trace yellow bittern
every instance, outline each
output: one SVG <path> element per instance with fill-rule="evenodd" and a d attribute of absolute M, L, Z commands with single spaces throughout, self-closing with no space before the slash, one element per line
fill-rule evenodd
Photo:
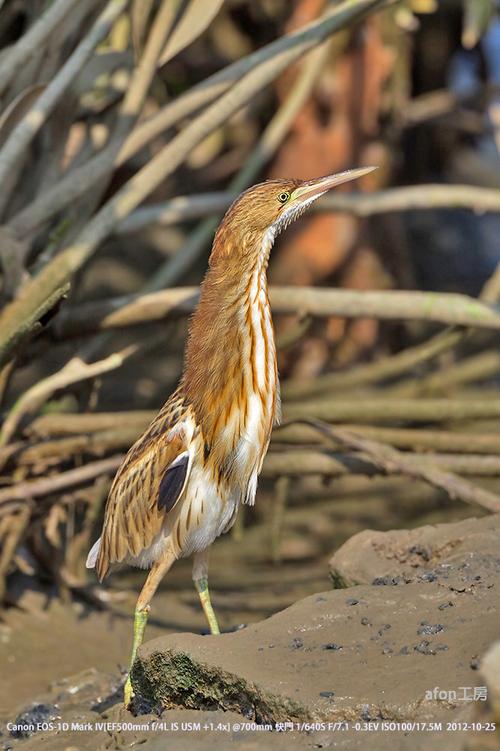
<path fill-rule="evenodd" d="M 208 591 L 208 549 L 215 539 L 233 525 L 240 503 L 254 504 L 257 480 L 269 443 L 272 427 L 279 417 L 280 405 L 276 354 L 266 278 L 269 255 L 277 234 L 329 189 L 370 172 L 372 167 L 352 170 L 308 181 L 288 179 L 266 181 L 247 190 L 232 204 L 216 232 L 197 310 L 192 316 L 181 383 L 142 436 L 129 451 L 117 473 L 107 501 L 102 534 L 90 551 L 86 566 L 96 568 L 101 581 L 112 563 L 123 562 L 151 569 L 136 604 L 131 668 L 144 635 L 150 602 L 160 582 L 175 560 L 194 553 L 193 579 L 212 634 L 220 633 Z M 130 675 L 125 685 L 125 703 L 128 707 L 133 696 Z"/>

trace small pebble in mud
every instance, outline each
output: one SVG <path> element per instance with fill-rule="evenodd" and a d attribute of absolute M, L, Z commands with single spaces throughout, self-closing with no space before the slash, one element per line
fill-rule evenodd
<path fill-rule="evenodd" d="M 372 582 L 372 586 L 394 586 L 398 585 L 401 581 L 401 577 L 397 576 L 391 576 L 387 575 L 382 577 L 376 577 Z"/>
<path fill-rule="evenodd" d="M 60 718 L 59 710 L 55 705 L 49 704 L 35 704 L 30 708 L 18 715 L 14 722 L 14 726 L 10 733 L 14 738 L 26 738 L 37 732 L 37 725 Z"/>
<path fill-rule="evenodd" d="M 402 655 L 409 655 L 409 649 L 407 645 L 405 645 L 399 650 L 399 654 Z"/>
<path fill-rule="evenodd" d="M 361 625 L 371 625 L 369 619 L 366 617 L 362 617 L 361 620 Z"/>
<path fill-rule="evenodd" d="M 473 670 L 478 670 L 480 667 L 480 660 L 477 656 L 473 656 L 471 659 L 470 664 L 470 668 Z"/>
<path fill-rule="evenodd" d="M 435 655 L 439 651 L 447 651 L 449 646 L 442 644 L 432 644 L 427 640 L 422 640 L 419 644 L 414 646 L 414 650 L 422 654 L 427 655 Z"/>
<path fill-rule="evenodd" d="M 383 635 L 385 631 L 390 629 L 392 625 L 388 624 L 384 624 L 378 631 L 377 633 L 379 637 L 383 636 Z"/>
<path fill-rule="evenodd" d="M 326 650 L 339 651 L 343 649 L 342 645 L 339 645 L 335 643 L 328 643 L 323 645 L 322 644 L 322 649 Z"/>
<path fill-rule="evenodd" d="M 359 600 L 355 598 L 350 598 L 346 599 L 346 604 L 350 606 L 353 606 L 359 604 Z"/>
<path fill-rule="evenodd" d="M 444 630 L 444 626 L 441 624 L 430 624 L 424 621 L 420 625 L 420 626 L 417 630 L 417 634 L 422 635 L 433 635 L 441 632 Z"/>
<path fill-rule="evenodd" d="M 319 691 L 319 696 L 323 698 L 333 698 L 335 694 L 331 691 L 321 691 L 320 693 Z"/>
<path fill-rule="evenodd" d="M 436 573 L 430 571 L 421 575 L 419 578 L 422 581 L 428 582 L 432 582 L 437 581 L 438 577 Z"/>
<path fill-rule="evenodd" d="M 316 597 L 316 602 L 322 602 L 326 601 L 326 599 L 325 597 L 320 595 L 321 596 Z"/>
<path fill-rule="evenodd" d="M 454 603 L 450 601 L 449 601 L 439 605 L 438 608 L 439 610 L 443 610 L 449 607 L 454 607 Z"/>
<path fill-rule="evenodd" d="M 424 561 L 430 561 L 430 554 L 429 550 L 420 544 L 415 544 L 409 548 L 408 553 L 420 556 Z"/>
<path fill-rule="evenodd" d="M 393 649 L 390 646 L 388 642 L 384 642 L 382 646 L 382 654 L 391 654 L 393 653 Z"/>
<path fill-rule="evenodd" d="M 300 638 L 295 638 L 290 642 L 289 647 L 291 649 L 299 649 L 303 647 L 304 645 L 303 640 Z"/>

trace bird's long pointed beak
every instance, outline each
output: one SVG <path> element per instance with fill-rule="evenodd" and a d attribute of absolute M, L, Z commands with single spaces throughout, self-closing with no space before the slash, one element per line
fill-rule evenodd
<path fill-rule="evenodd" d="M 317 198 L 332 188 L 344 183 L 361 177 L 375 170 L 376 166 L 371 166 L 344 171 L 336 174 L 310 180 L 303 184 L 292 192 L 291 197 L 291 201 L 301 201 Z"/>

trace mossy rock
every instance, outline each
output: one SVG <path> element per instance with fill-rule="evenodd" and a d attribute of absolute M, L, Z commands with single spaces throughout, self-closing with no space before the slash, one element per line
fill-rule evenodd
<path fill-rule="evenodd" d="M 274 723 L 280 721 L 304 721 L 312 718 L 302 706 L 285 696 L 277 696 L 261 690 L 256 684 L 216 667 L 195 661 L 188 653 L 167 650 L 153 652 L 144 659 L 140 657 L 136 661 L 132 673 L 132 680 L 135 691 L 148 703 L 166 708 L 183 707 L 190 709 L 200 709 L 234 711 L 258 723 Z"/>

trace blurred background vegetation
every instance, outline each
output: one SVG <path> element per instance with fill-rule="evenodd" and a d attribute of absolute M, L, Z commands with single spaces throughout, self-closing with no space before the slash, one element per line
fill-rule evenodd
<path fill-rule="evenodd" d="M 187 320 L 206 266 L 214 229 L 232 198 L 248 185 L 272 177 L 309 178 L 371 163 L 380 167 L 357 186 L 330 196 L 279 239 L 268 271 L 277 332 L 285 421 L 323 419 L 331 429 L 297 421 L 275 431 L 254 510 L 245 509 L 215 562 L 214 587 L 245 579 L 257 592 L 263 580 L 289 579 L 290 589 L 255 604 L 252 615 L 270 613 L 313 587 L 326 572 L 325 557 L 351 534 L 368 526 L 383 529 L 500 510 L 499 276 L 500 146 L 500 21 L 494 0 L 344 0 L 110 0 L 0 0 L 0 364 L 1 431 L 0 436 L 0 593 L 4 603 L 19 604 L 29 586 L 48 586 L 67 598 L 74 594 L 101 606 L 111 602 L 114 583 L 106 595 L 84 568 L 85 553 L 96 536 L 111 479 L 124 453 L 173 390 L 181 371 Z"/>

